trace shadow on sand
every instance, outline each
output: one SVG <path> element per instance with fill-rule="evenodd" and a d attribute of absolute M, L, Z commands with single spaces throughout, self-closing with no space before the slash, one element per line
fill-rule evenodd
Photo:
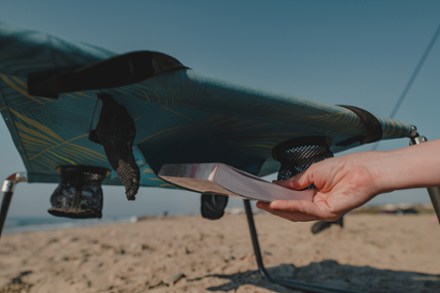
<path fill-rule="evenodd" d="M 377 269 L 373 267 L 365 266 L 342 265 L 333 260 L 324 260 L 324 261 L 313 263 L 303 267 L 295 267 L 294 265 L 284 264 L 274 267 L 267 268 L 268 273 L 276 278 L 288 278 L 297 281 L 317 284 L 337 288 L 362 292 L 400 292 L 423 292 L 427 293 L 432 292 L 440 292 L 440 275 L 427 274 L 414 272 Z M 221 291 L 225 292 L 238 289 L 240 286 L 251 285 L 267 289 L 276 292 L 296 292 L 279 285 L 271 283 L 267 279 L 263 278 L 257 270 L 249 270 L 249 271 L 232 274 L 211 274 L 203 276 L 200 279 L 211 277 L 228 280 L 225 284 L 218 286 L 206 288 L 206 290 L 213 292 L 217 291 Z"/>

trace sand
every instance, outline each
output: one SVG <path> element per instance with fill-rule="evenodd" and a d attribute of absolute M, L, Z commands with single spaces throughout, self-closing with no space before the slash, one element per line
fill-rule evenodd
<path fill-rule="evenodd" d="M 0 292 L 215 292 L 296 292 L 270 282 L 260 276 L 257 272 L 245 215 L 226 215 L 218 221 L 209 221 L 197 216 L 186 216 L 144 219 L 135 223 L 122 223 L 48 231 L 28 232 L 4 235 L 0 242 Z M 271 274 L 277 277 L 288 277 L 298 281 L 311 282 L 352 290 L 368 292 L 440 292 L 440 227 L 432 215 L 347 215 L 345 228 L 333 227 L 317 235 L 310 234 L 311 223 L 292 223 L 261 212 L 255 216 L 265 264 Z"/>

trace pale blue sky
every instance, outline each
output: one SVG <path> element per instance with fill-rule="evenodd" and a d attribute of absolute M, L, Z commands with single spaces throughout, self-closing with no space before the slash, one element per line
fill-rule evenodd
<path fill-rule="evenodd" d="M 41 1 L 2 1 L 0 20 L 12 25 L 47 32 L 72 41 L 82 41 L 122 53 L 135 50 L 156 50 L 172 55 L 197 72 L 249 86 L 308 98 L 331 104 L 349 104 L 362 107 L 380 116 L 388 116 L 440 21 L 440 1 L 371 1 L 312 1 L 133 1 Z M 396 118 L 417 125 L 421 133 L 431 139 L 440 138 L 440 80 L 440 44 L 436 44 Z M 199 195 L 186 192 L 143 188 L 135 202 L 126 202 L 122 187 L 105 187 L 104 215 L 159 214 L 166 210 L 179 213 L 198 213 Z M 53 185 L 23 184 L 18 186 L 9 215 L 45 215 Z M 24 168 L 3 122 L 0 122 L 1 145 L 0 177 L 4 178 L 11 173 Z M 379 196 L 374 202 L 428 202 L 428 196 L 422 189 Z M 406 139 L 380 144 L 381 150 L 406 146 Z M 372 148 L 368 146 L 354 151 Z"/>

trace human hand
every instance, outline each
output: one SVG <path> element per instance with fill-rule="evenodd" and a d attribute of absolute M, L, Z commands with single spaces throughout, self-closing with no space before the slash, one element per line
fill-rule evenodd
<path fill-rule="evenodd" d="M 302 190 L 313 183 L 316 188 L 312 202 L 301 200 L 278 200 L 271 202 L 265 202 L 261 201 L 257 202 L 257 207 L 280 217 L 288 219 L 292 221 L 309 221 L 316 220 L 335 221 L 349 211 L 363 204 L 382 191 L 380 187 L 376 183 L 376 165 L 380 164 L 381 154 L 377 152 L 371 152 L 360 155 L 350 155 L 342 157 L 330 158 L 312 165 L 304 172 L 285 181 L 276 181 L 274 182 L 285 187 L 297 190 Z"/>

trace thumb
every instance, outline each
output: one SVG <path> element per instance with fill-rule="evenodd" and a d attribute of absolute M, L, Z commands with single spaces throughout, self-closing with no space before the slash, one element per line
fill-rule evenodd
<path fill-rule="evenodd" d="M 306 170 L 306 171 L 290 178 L 286 180 L 276 180 L 272 182 L 274 183 L 290 189 L 298 190 L 302 190 L 314 183 L 312 173 Z"/>

